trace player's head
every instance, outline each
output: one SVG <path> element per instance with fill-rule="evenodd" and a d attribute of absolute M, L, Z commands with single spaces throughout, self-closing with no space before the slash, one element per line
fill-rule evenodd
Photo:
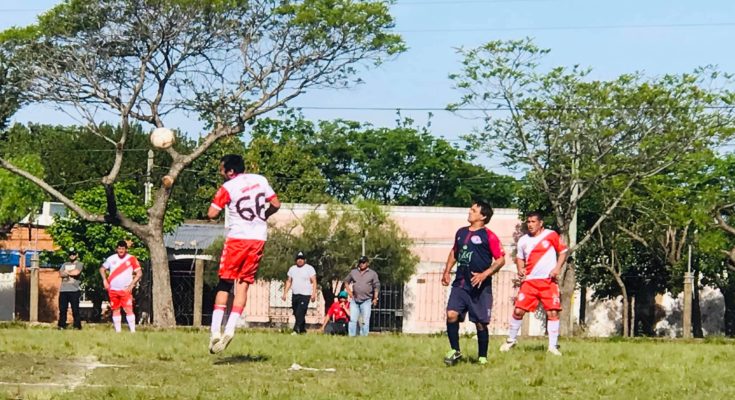
<path fill-rule="evenodd" d="M 340 291 L 338 295 L 338 300 L 341 302 L 346 302 L 348 297 L 348 293 L 347 292 L 343 290 L 344 291 Z"/>
<path fill-rule="evenodd" d="M 301 251 L 300 251 L 296 254 L 295 259 L 296 265 L 300 267 L 304 265 L 305 263 L 305 254 Z"/>
<path fill-rule="evenodd" d="M 368 257 L 363 255 L 358 260 L 358 268 L 362 270 L 364 270 L 368 268 L 369 264 L 369 259 Z"/>
<path fill-rule="evenodd" d="M 121 240 L 117 242 L 116 249 L 118 256 L 122 257 L 126 254 L 128 249 L 128 245 L 126 241 L 125 240 Z"/>
<path fill-rule="evenodd" d="M 540 231 L 543 227 L 543 216 L 539 211 L 534 211 L 527 214 L 526 219 L 526 223 L 529 234 L 533 236 Z"/>
<path fill-rule="evenodd" d="M 473 223 L 478 222 L 482 222 L 483 225 L 489 223 L 489 222 L 493 215 L 493 210 L 490 204 L 482 200 L 474 200 L 472 205 L 469 211 L 468 218 L 468 222 Z"/>
<path fill-rule="evenodd" d="M 72 260 L 72 261 L 77 259 L 78 255 L 77 250 L 76 252 L 75 248 L 70 248 L 67 252 L 69 259 Z"/>
<path fill-rule="evenodd" d="M 245 172 L 244 160 L 243 160 L 242 156 L 235 154 L 227 154 L 220 159 L 219 173 L 226 179 L 230 179 L 237 175 Z"/>

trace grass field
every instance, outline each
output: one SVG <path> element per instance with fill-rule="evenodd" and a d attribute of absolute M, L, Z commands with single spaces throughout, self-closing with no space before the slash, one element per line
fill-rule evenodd
<path fill-rule="evenodd" d="M 51 328 L 12 324 L 0 326 L 0 394 L 8 398 L 129 399 L 248 399 L 252 398 L 303 399 L 471 399 L 479 397 L 505 399 L 732 399 L 735 395 L 735 342 L 719 338 L 696 342 L 657 340 L 607 340 L 561 339 L 563 358 L 546 355 L 545 340 L 524 340 L 509 353 L 499 353 L 497 349 L 503 338 L 492 338 L 488 366 L 476 364 L 476 341 L 467 337 L 462 338 L 463 351 L 470 359 L 451 369 L 443 365 L 442 358 L 448 347 L 445 336 L 376 335 L 365 338 L 330 337 L 311 333 L 304 336 L 294 336 L 274 331 L 240 331 L 223 355 L 212 356 L 207 353 L 208 332 L 180 329 L 166 331 L 142 330 L 135 334 L 114 334 L 110 325 L 88 326 L 82 331 L 58 331 Z M 312 368 L 335 368 L 336 372 L 289 371 L 293 363 Z"/>

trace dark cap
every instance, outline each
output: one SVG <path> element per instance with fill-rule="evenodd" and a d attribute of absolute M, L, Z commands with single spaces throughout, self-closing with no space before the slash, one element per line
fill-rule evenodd
<path fill-rule="evenodd" d="M 75 248 L 70 248 L 67 252 L 69 256 L 73 255 L 77 255 L 78 254 Z"/>
<path fill-rule="evenodd" d="M 361 256 L 358 260 L 359 263 L 367 262 L 369 261 L 368 257 L 363 255 L 364 256 Z"/>
<path fill-rule="evenodd" d="M 121 247 L 128 248 L 128 245 L 126 241 L 124 240 L 120 240 L 119 242 L 118 240 L 116 247 Z"/>
<path fill-rule="evenodd" d="M 301 259 L 305 259 L 305 256 L 303 252 L 301 251 L 300 251 L 296 254 L 295 258 L 296 260 Z"/>

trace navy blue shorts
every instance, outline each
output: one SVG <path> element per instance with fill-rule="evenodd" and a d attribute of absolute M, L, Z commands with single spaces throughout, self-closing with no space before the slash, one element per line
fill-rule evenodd
<path fill-rule="evenodd" d="M 469 313 L 469 320 L 474 323 L 478 323 L 489 324 L 493 300 L 492 295 L 492 287 L 489 285 L 482 290 L 470 292 L 460 287 L 452 287 L 447 306 L 447 311 L 454 311 L 460 313 L 460 321 L 464 321 L 466 313 Z"/>

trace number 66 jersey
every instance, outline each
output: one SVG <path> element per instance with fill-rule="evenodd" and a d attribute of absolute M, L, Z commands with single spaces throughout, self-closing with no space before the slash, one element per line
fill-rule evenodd
<path fill-rule="evenodd" d="M 269 202 L 277 197 L 266 178 L 260 175 L 243 173 L 238 175 L 224 183 L 214 196 L 211 206 L 219 210 L 227 208 L 229 223 L 227 238 L 257 240 L 265 241 L 267 237 L 267 226 L 265 214 Z"/>

